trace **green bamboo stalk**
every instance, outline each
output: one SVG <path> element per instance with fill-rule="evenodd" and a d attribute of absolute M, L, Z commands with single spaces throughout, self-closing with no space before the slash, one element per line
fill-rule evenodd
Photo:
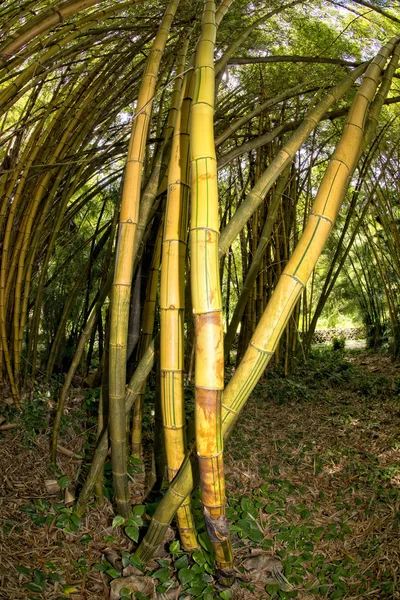
<path fill-rule="evenodd" d="M 138 351 L 139 360 L 146 350 L 153 336 L 158 287 L 160 270 L 162 235 L 162 223 L 158 232 L 150 268 L 149 278 L 147 283 L 146 296 L 143 309 L 142 328 Z M 132 454 L 135 458 L 142 459 L 142 427 L 144 400 L 145 383 L 142 388 L 140 396 L 136 402 L 133 412 L 131 435 L 131 448 Z"/>
<path fill-rule="evenodd" d="M 54 465 L 56 462 L 58 436 L 61 420 L 64 411 L 65 403 L 67 396 L 73 377 L 82 357 L 85 346 L 93 327 L 98 319 L 100 311 L 106 297 L 110 291 L 113 277 L 113 271 L 111 271 L 101 290 L 97 301 L 90 314 L 84 329 L 80 337 L 76 351 L 70 367 L 66 376 L 57 405 L 57 409 L 53 425 L 51 449 L 51 459 Z"/>
<path fill-rule="evenodd" d="M 277 215 L 283 192 L 286 185 L 289 171 L 287 168 L 287 174 L 284 173 L 278 181 L 270 204 L 265 222 L 256 251 L 253 255 L 253 259 L 248 271 L 230 323 L 227 330 L 224 341 L 224 349 L 225 355 L 228 355 L 234 338 L 255 281 L 260 269 L 261 262 L 263 258 L 266 248 L 270 240 Z"/>
<path fill-rule="evenodd" d="M 128 416 L 137 399 L 140 394 L 142 387 L 154 365 L 155 359 L 159 352 L 159 335 L 157 334 L 143 355 L 127 387 L 124 399 L 124 408 L 126 417 Z M 96 484 L 102 479 L 104 464 L 108 451 L 108 432 L 106 428 L 98 438 L 98 442 L 89 474 L 82 488 L 77 502 L 75 511 L 78 516 L 83 516 Z"/>
<path fill-rule="evenodd" d="M 139 200 L 146 141 L 158 71 L 162 55 L 168 38 L 169 30 L 180 0 L 171 0 L 168 6 L 148 57 L 145 74 L 142 81 L 136 108 L 137 117 L 134 119 L 129 147 L 121 207 L 120 224 L 117 246 L 117 255 L 112 297 L 110 348 L 110 432 L 114 488 L 118 511 L 122 516 L 127 517 L 130 513 L 130 506 L 127 481 L 126 416 L 124 409 L 126 366 L 127 329 L 128 325 L 130 296 L 134 258 L 133 252 L 139 213 Z"/>
<path fill-rule="evenodd" d="M 57 7 L 57 10 L 50 8 L 36 16 L 35 18 L 28 21 L 17 33 L 12 36 L 12 39 L 0 45 L 0 68 L 13 56 L 17 53 L 19 49 L 28 44 L 31 40 L 47 31 L 58 24 L 63 22 L 63 20 L 87 8 L 96 4 L 100 0 L 70 0 Z"/>

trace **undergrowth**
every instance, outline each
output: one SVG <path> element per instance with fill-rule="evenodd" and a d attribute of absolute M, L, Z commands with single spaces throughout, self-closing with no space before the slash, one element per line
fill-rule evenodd
<path fill-rule="evenodd" d="M 378 570 L 372 560 L 380 555 L 383 541 L 398 534 L 400 523 L 393 513 L 399 497 L 400 468 L 396 462 L 382 462 L 379 452 L 399 451 L 400 444 L 387 425 L 383 437 L 384 419 L 383 408 L 399 406 L 400 378 L 377 375 L 357 366 L 351 353 L 337 346 L 313 349 L 307 362 L 284 379 L 272 371 L 266 372 L 227 447 L 228 514 L 236 559 L 237 579 L 235 591 L 216 587 L 212 551 L 205 530 L 199 493 L 193 495 L 193 511 L 198 529 L 200 549 L 191 555 L 183 551 L 177 539 L 169 543 L 166 556 L 153 561 L 145 572 L 154 582 L 157 593 L 163 598 L 174 592 L 176 599 L 233 600 L 237 597 L 268 598 L 327 598 L 331 600 L 354 597 L 395 598 L 395 567 L 381 557 Z M 67 540 L 71 535 L 81 544 L 81 552 L 72 563 L 77 580 L 101 571 L 108 581 L 121 577 L 128 566 L 143 569 L 134 558 L 134 551 L 120 550 L 118 563 L 99 557 L 99 548 L 111 547 L 118 551 L 118 535 L 104 534 L 102 544 L 94 543 L 95 533 L 82 533 L 80 521 L 72 509 L 59 502 L 37 499 L 21 507 L 21 519 L 28 518 L 34 528 L 56 528 Z M 77 588 L 66 580 L 63 567 L 48 561 L 39 569 L 21 563 L 18 567 L 28 599 L 37 600 L 48 591 L 59 590 L 59 598 L 74 597 Z M 48 435 L 48 409 L 51 398 L 45 391 L 39 390 L 32 408 L 20 417 L 27 430 L 25 441 L 30 444 L 40 433 Z M 134 546 L 143 536 L 157 504 L 153 503 L 136 506 L 129 521 L 117 515 L 111 525 L 116 530 L 122 527 Z M 260 552 L 277 560 L 278 572 L 267 572 L 251 581 L 242 563 L 253 552 Z M 86 392 L 82 405 L 76 409 L 87 425 L 95 424 L 97 392 Z M 145 436 L 152 437 L 154 410 L 152 393 L 149 389 L 145 418 Z M 21 532 L 21 523 L 11 521 L 2 528 L 5 536 Z M 106 463 L 106 496 L 112 497 L 110 465 Z M 146 597 L 122 587 L 121 600 Z M 129 465 L 132 480 L 143 466 L 134 461 Z M 77 420 L 69 413 L 62 424 L 65 431 Z M 360 535 L 359 529 L 362 522 L 371 522 L 371 532 Z M 193 408 L 193 390 L 188 386 L 188 418 Z M 250 472 L 249 479 L 255 483 L 244 486 L 242 472 L 247 466 Z M 61 488 L 68 487 L 72 481 L 59 473 L 58 481 Z M 374 523 L 377 514 L 386 527 L 384 535 Z M 87 432 L 87 444 L 92 448 L 93 440 Z M 238 597 L 238 589 L 247 595 Z"/>

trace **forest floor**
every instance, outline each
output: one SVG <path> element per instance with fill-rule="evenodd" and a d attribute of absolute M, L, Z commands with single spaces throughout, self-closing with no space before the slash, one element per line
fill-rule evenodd
<path fill-rule="evenodd" d="M 362 349 L 338 350 L 316 349 L 305 367 L 299 368 L 291 377 L 280 378 L 271 370 L 258 385 L 226 449 L 226 479 L 237 580 L 231 591 L 214 586 L 205 536 L 201 535 L 204 550 L 189 558 L 171 536 L 165 552 L 147 566 L 150 586 L 155 585 L 159 598 L 198 598 L 229 600 L 253 600 L 261 598 L 400 599 L 400 364 Z M 86 416 L 94 402 L 93 394 L 73 391 L 60 442 L 70 455 L 59 453 L 56 473 L 49 468 L 49 434 L 44 427 L 54 393 L 36 389 L 37 399 L 12 430 L 0 431 L 0 599 L 16 600 L 30 598 L 88 600 L 109 598 L 110 582 L 136 570 L 129 561 L 135 545 L 124 535 L 120 527 L 112 528 L 113 510 L 108 500 L 102 508 L 91 508 L 79 523 L 60 491 L 50 494 L 45 480 L 56 480 L 61 487 L 72 485 L 82 471 L 80 456 L 88 450 L 93 424 Z M 132 488 L 137 503 L 142 501 L 144 483 L 141 474 Z M 201 515 L 200 502 L 195 498 L 195 516 Z"/>

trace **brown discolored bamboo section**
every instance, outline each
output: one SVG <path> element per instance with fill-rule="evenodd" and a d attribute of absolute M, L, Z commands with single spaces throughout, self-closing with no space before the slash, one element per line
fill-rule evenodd
<path fill-rule="evenodd" d="M 190 227 L 191 273 L 191 292 L 195 331 L 195 403 L 196 447 L 201 479 L 201 492 L 208 535 L 213 545 L 217 568 L 224 573 L 232 568 L 233 557 L 229 539 L 229 529 L 225 509 L 226 504 L 221 426 L 221 402 L 224 382 L 223 335 L 222 300 L 220 287 L 218 255 L 219 223 L 217 173 L 213 134 L 214 90 L 214 48 L 216 32 L 214 2 L 205 1 L 202 22 L 202 31 L 196 52 L 194 78 L 194 93 L 191 111 L 190 140 L 191 146 L 191 183 L 192 195 Z"/>

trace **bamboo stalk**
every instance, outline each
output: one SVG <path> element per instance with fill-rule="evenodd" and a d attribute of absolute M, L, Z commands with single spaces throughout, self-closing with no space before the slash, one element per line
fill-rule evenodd
<path fill-rule="evenodd" d="M 41 13 L 33 19 L 29 20 L 13 37 L 13 39 L 0 45 L 0 68 L 21 48 L 31 41 L 31 40 L 47 31 L 56 25 L 63 22 L 63 20 L 85 9 L 98 3 L 99 0 L 70 0 L 60 5 L 55 11 L 52 7 Z"/>
<path fill-rule="evenodd" d="M 195 90 L 191 111 L 190 137 L 191 153 L 192 200 L 190 223 L 191 279 L 192 303 L 195 328 L 195 396 L 196 446 L 201 478 L 201 492 L 208 535 L 213 545 L 216 565 L 221 574 L 221 579 L 229 579 L 233 558 L 229 537 L 229 528 L 225 511 L 226 498 L 223 465 L 223 445 L 221 431 L 221 399 L 224 383 L 223 332 L 222 304 L 218 260 L 219 223 L 217 173 L 213 129 L 214 97 L 214 50 L 216 31 L 214 1 L 205 0 L 202 21 L 202 30 L 196 53 L 195 66 Z"/>
<path fill-rule="evenodd" d="M 253 336 L 242 362 L 227 386 L 225 399 L 229 398 L 229 402 L 224 402 L 225 414 L 222 421 L 231 429 L 236 421 L 238 415 L 278 345 L 281 335 L 315 265 L 332 228 L 352 175 L 356 166 L 364 134 L 365 121 L 369 107 L 377 88 L 379 77 L 387 60 L 400 39 L 398 35 L 389 41 L 379 52 L 370 64 L 354 99 L 340 140 L 324 174 L 306 226 L 296 248 L 284 270 L 276 288 Z"/>
<path fill-rule="evenodd" d="M 265 250 L 270 240 L 282 195 L 287 181 L 287 177 L 284 173 L 278 183 L 272 199 L 257 248 L 253 255 L 253 259 L 248 271 L 230 323 L 224 340 L 225 354 L 229 354 L 230 349 L 239 324 L 243 314 L 254 283 L 256 279 Z"/>
<path fill-rule="evenodd" d="M 73 360 L 66 376 L 62 390 L 58 401 L 56 414 L 54 419 L 52 436 L 51 453 L 52 462 L 55 464 L 58 439 L 58 434 L 61 421 L 67 396 L 72 380 L 83 354 L 84 348 L 93 327 L 97 321 L 103 303 L 110 290 L 112 282 L 113 272 L 111 271 L 110 275 L 104 283 L 98 299 L 90 314 L 79 341 Z"/>
<path fill-rule="evenodd" d="M 188 126 L 190 102 L 184 100 L 186 89 L 185 85 L 182 90 L 182 102 L 178 102 L 179 110 L 172 143 L 171 158 L 168 175 L 168 190 L 162 256 L 162 264 L 160 294 L 160 317 L 161 343 L 160 347 L 161 403 L 168 474 L 168 481 L 173 480 L 185 457 L 186 447 L 183 379 L 184 369 L 184 352 L 185 264 L 187 239 L 189 187 L 188 180 Z M 191 501 L 190 494 L 176 513 L 180 537 L 185 550 L 192 551 L 198 547 L 195 528 L 190 506 Z M 188 88 L 193 78 L 189 75 L 187 82 Z M 181 67 L 183 73 L 185 50 Z"/>
<path fill-rule="evenodd" d="M 129 316 L 129 307 L 134 257 L 133 252 L 139 213 L 139 204 L 146 139 L 149 126 L 152 104 L 161 58 L 168 38 L 169 30 L 180 0 L 170 0 L 148 58 L 144 77 L 142 81 L 136 108 L 137 116 L 133 123 L 126 168 L 122 199 L 117 248 L 117 254 L 112 296 L 110 347 L 110 437 L 111 441 L 114 490 L 118 511 L 122 516 L 127 517 L 130 513 L 130 506 L 127 481 L 126 416 L 124 408 L 126 364 L 127 331 Z"/>
<path fill-rule="evenodd" d="M 95 487 L 103 475 L 104 464 L 108 451 L 108 432 L 106 428 L 99 436 L 97 444 L 89 474 L 83 486 L 78 499 L 75 510 L 78 516 L 82 516 L 86 509 L 88 503 Z M 152 341 L 143 355 L 126 389 L 124 400 L 124 405 L 125 415 L 128 416 L 141 391 L 142 387 L 154 365 L 155 359 L 159 352 L 159 335 L 157 335 Z"/>
<path fill-rule="evenodd" d="M 225 253 L 247 221 L 263 201 L 267 193 L 280 175 L 291 162 L 295 154 L 314 129 L 327 110 L 350 89 L 358 77 L 362 75 L 367 68 L 367 64 L 363 64 L 355 69 L 338 84 L 330 90 L 326 96 L 314 107 L 308 113 L 302 123 L 297 129 L 286 144 L 282 148 L 271 163 L 263 173 L 244 201 L 238 209 L 220 236 L 219 249 L 220 257 Z"/>
<path fill-rule="evenodd" d="M 147 285 L 145 301 L 143 311 L 143 318 L 142 329 L 138 352 L 139 360 L 146 350 L 151 341 L 153 335 L 157 298 L 160 269 L 162 237 L 162 223 L 158 232 L 150 269 L 150 274 Z M 144 382 L 140 395 L 134 406 L 131 433 L 131 447 L 132 455 L 138 459 L 142 459 L 142 429 L 143 409 L 145 386 L 146 382 Z"/>

